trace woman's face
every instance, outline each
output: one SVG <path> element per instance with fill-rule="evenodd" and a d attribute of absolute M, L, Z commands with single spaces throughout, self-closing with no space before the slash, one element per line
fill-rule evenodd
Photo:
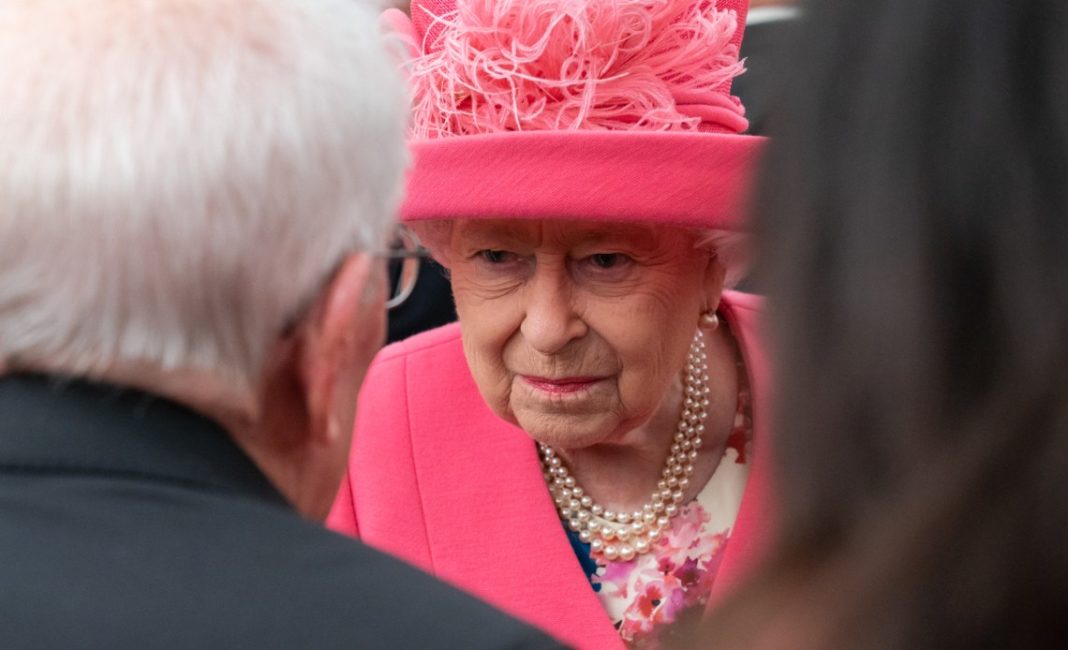
<path fill-rule="evenodd" d="M 706 251 L 696 249 L 694 234 L 679 228 L 549 221 L 458 221 L 452 230 L 447 253 L 467 361 L 484 399 L 499 416 L 521 427 L 536 440 L 567 450 L 618 440 L 656 415 L 671 387 L 676 385 L 702 310 L 717 308 L 724 270 Z"/>

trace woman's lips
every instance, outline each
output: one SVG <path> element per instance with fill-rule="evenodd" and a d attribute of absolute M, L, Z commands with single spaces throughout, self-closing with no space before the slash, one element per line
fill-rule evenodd
<path fill-rule="evenodd" d="M 563 395 L 577 393 L 585 390 L 604 379 L 603 377 L 580 377 L 548 378 L 522 375 L 522 378 L 527 384 L 536 389 L 554 395 Z"/>

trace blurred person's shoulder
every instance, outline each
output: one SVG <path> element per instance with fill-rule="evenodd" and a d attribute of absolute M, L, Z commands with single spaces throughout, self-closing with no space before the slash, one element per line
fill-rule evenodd
<path fill-rule="evenodd" d="M 51 647 L 258 648 L 451 648 L 556 647 L 533 629 L 399 561 L 302 518 L 244 452 L 213 421 L 181 405 L 141 391 L 54 378 L 27 376 L 7 379 L 0 391 L 0 559 L 0 646 L 6 649 Z"/>
<path fill-rule="evenodd" d="M 393 557 L 345 536 L 323 529 L 319 524 L 291 517 L 279 539 L 269 540 L 291 548 L 290 559 L 272 567 L 278 584 L 272 590 L 275 596 L 284 597 L 291 617 L 314 623 L 302 647 L 435 648 L 557 648 L 561 646 L 537 630 L 502 613 L 483 602 Z"/>
<path fill-rule="evenodd" d="M 53 476 L 8 472 L 0 474 L 0 550 L 6 559 L 0 566 L 0 625 L 5 649 L 48 647 L 405 648 L 549 648 L 560 647 L 538 631 L 388 555 L 303 519 L 281 501 L 265 501 L 251 494 L 138 475 L 110 476 L 58 470 Z"/>

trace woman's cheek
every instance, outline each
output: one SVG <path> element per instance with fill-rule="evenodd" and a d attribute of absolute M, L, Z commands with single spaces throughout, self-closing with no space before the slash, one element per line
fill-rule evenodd
<path fill-rule="evenodd" d="M 691 334 L 682 334 L 666 322 L 657 322 L 640 333 L 632 330 L 630 339 L 619 344 L 619 351 L 624 360 L 624 368 L 620 380 L 620 393 L 622 402 L 634 410 L 648 413 L 658 407 L 671 382 L 685 363 Z"/>
<path fill-rule="evenodd" d="M 511 376 L 503 358 L 503 345 L 498 344 L 490 337 L 477 331 L 464 331 L 463 345 L 468 365 L 483 397 L 494 412 L 503 417 L 510 412 L 509 403 L 509 396 L 511 388 Z"/>

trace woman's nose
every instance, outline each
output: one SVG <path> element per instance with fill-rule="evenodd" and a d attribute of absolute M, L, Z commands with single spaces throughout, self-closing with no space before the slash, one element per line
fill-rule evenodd
<path fill-rule="evenodd" d="M 525 315 L 520 330 L 530 347 L 543 354 L 552 354 L 560 350 L 573 340 L 581 338 L 587 333 L 588 327 L 576 309 L 574 302 L 574 290 L 569 275 L 565 272 L 537 269 L 527 288 L 526 295 Z"/>

